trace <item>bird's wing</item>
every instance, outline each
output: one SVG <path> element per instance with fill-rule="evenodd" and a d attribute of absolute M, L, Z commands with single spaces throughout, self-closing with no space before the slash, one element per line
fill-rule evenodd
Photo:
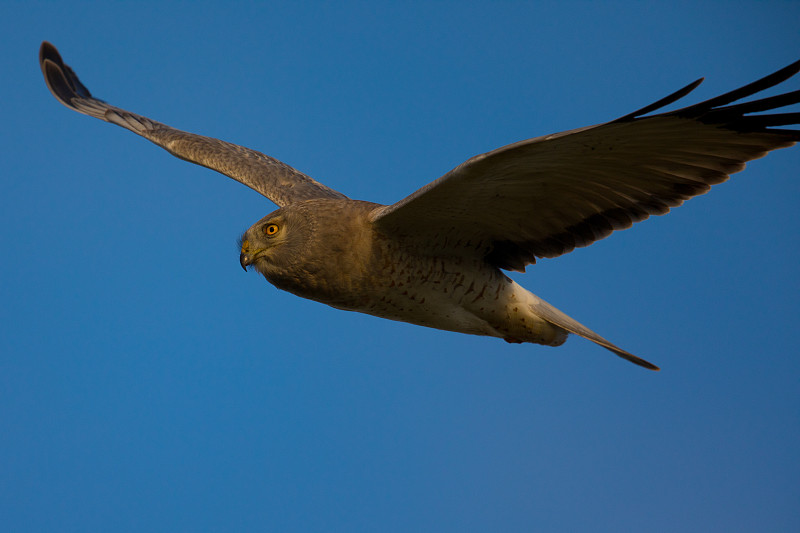
<path fill-rule="evenodd" d="M 800 113 L 779 113 L 751 115 L 800 102 L 800 90 L 745 103 L 734 102 L 785 81 L 800 70 L 800 60 L 756 82 L 704 102 L 667 113 L 641 117 L 690 93 L 702 79 L 659 101 L 611 122 L 518 142 L 472 158 L 394 205 L 376 208 L 371 217 L 377 228 L 388 235 L 407 237 L 432 251 L 447 248 L 452 251 L 469 247 L 485 255 L 488 261 L 499 268 L 521 271 L 538 257 L 555 257 L 594 242 L 653 215 L 660 215 L 743 169 L 746 162 L 763 156 L 771 150 L 790 146 L 800 139 L 800 131 L 779 127 L 800 123 Z"/>
<path fill-rule="evenodd" d="M 40 63 L 48 88 L 61 103 L 76 111 L 123 127 L 153 142 L 179 158 L 204 166 L 228 176 L 255 190 L 281 206 L 312 198 L 347 198 L 342 194 L 327 187 L 282 162 L 256 151 L 220 140 L 185 132 L 113 106 L 93 97 L 69 66 L 65 64 L 56 48 L 48 42 L 42 42 L 39 55 Z"/>

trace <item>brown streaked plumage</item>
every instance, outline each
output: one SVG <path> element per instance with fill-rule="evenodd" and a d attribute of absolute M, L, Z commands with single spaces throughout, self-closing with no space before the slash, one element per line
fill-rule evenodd
<path fill-rule="evenodd" d="M 645 116 L 687 95 L 702 79 L 649 106 L 607 123 L 518 142 L 472 158 L 406 198 L 390 206 L 352 200 L 279 161 L 255 151 L 212 138 L 187 133 L 115 107 L 93 97 L 47 41 L 40 48 L 40 62 L 48 87 L 60 102 L 74 110 L 127 128 L 183 159 L 211 168 L 249 186 L 281 207 L 258 222 L 242 235 L 240 262 L 244 268 L 252 266 L 278 288 L 339 308 L 446 330 L 556 346 L 562 344 L 570 333 L 580 335 L 645 368 L 658 367 L 622 350 L 510 280 L 501 269 L 522 271 L 538 257 L 555 257 L 590 244 L 651 215 L 660 215 L 743 169 L 746 162 L 800 141 L 800 131 L 783 127 L 800 123 L 800 113 L 763 113 L 800 102 L 800 90 L 739 104 L 735 102 L 785 81 L 800 71 L 800 61 L 742 88 L 675 111 Z"/>

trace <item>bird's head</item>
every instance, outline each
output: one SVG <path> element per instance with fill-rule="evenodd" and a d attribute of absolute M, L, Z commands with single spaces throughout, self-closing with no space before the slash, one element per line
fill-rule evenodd
<path fill-rule="evenodd" d="M 277 273 L 287 273 L 301 256 L 311 230 L 310 226 L 302 213 L 290 207 L 284 207 L 269 214 L 250 227 L 240 238 L 240 264 L 245 270 L 251 266 L 268 278 Z"/>

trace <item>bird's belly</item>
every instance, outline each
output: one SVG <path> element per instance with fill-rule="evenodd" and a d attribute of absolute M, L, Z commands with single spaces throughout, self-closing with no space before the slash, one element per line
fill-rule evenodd
<path fill-rule="evenodd" d="M 367 276 L 335 293 L 343 298 L 312 298 L 339 309 L 360 312 L 384 318 L 433 328 L 478 335 L 502 336 L 485 318 L 470 308 L 469 303 L 476 298 L 482 299 L 491 292 L 497 292 L 507 278 L 499 273 L 476 268 L 470 268 L 463 264 L 451 264 L 446 260 L 421 261 L 406 257 L 404 262 L 387 262 L 368 270 Z"/>
<path fill-rule="evenodd" d="M 477 315 L 450 298 L 428 292 L 421 294 L 409 290 L 396 293 L 389 292 L 376 301 L 362 308 L 352 310 L 362 312 L 383 318 L 439 329 L 469 334 L 495 336 L 502 336 L 485 318 Z"/>
<path fill-rule="evenodd" d="M 339 308 L 361 312 L 388 319 L 439 329 L 469 334 L 498 337 L 513 342 L 533 342 L 543 344 L 561 344 L 566 336 L 561 328 L 556 328 L 533 313 L 526 303 L 528 292 L 497 270 L 461 264 L 452 269 L 445 265 L 425 273 L 419 270 L 413 271 L 413 275 L 392 275 L 373 287 L 369 295 L 356 305 L 332 305 Z"/>

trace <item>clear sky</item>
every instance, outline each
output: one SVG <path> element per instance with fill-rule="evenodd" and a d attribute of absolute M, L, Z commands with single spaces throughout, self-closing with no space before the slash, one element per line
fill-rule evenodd
<path fill-rule="evenodd" d="M 338 3 L 138 2 L 5 2 L 0 3 L 3 120 L 0 227 L 0 519 L 4 532 L 278 531 L 283 532 L 800 531 L 800 355 L 798 351 L 800 148 L 779 150 L 679 209 L 561 258 L 543 261 L 513 278 L 622 347 L 663 367 L 660 373 L 645 371 L 580 338 L 557 349 L 437 331 L 336 310 L 277 291 L 257 274 L 241 272 L 235 239 L 275 206 L 229 178 L 181 161 L 121 128 L 68 111 L 49 95 L 36 62 L 39 43 L 50 39 L 97 97 L 174 126 L 245 145 L 272 155 L 354 198 L 391 204 L 470 157 L 513 141 L 615 119 L 706 75 L 706 82 L 685 101 L 696 102 L 742 85 L 799 59 L 800 2 L 537 3 L 507 2 Z"/>

